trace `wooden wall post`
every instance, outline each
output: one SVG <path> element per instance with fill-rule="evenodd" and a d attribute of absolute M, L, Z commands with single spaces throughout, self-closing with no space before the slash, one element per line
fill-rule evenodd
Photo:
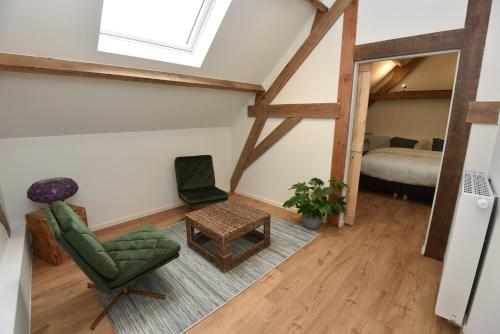
<path fill-rule="evenodd" d="M 344 181 L 344 172 L 345 166 L 350 116 L 354 71 L 354 52 L 356 36 L 357 23 L 358 1 L 353 0 L 350 5 L 345 11 L 343 17 L 343 29 L 338 91 L 338 101 L 340 104 L 339 118 L 335 121 L 335 126 L 333 142 L 333 147 L 330 178 L 341 181 Z M 339 215 L 335 214 L 327 216 L 327 223 L 334 225 L 339 225 Z"/>
<path fill-rule="evenodd" d="M 360 173 L 361 163 L 363 151 L 366 123 L 370 91 L 371 71 L 371 64 L 361 64 L 359 68 L 356 98 L 356 103 L 354 113 L 354 120 L 352 132 L 352 141 L 351 146 L 349 175 L 348 176 L 347 207 L 344 220 L 346 225 L 354 225 L 356 210 Z"/>

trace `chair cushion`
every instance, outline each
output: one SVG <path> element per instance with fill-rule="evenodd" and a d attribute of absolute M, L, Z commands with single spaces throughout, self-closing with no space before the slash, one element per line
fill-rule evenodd
<path fill-rule="evenodd" d="M 212 187 L 208 187 L 196 189 L 179 191 L 179 195 L 181 199 L 185 202 L 190 205 L 194 205 L 211 202 L 223 201 L 228 199 L 228 194 L 225 192 L 214 186 Z"/>
<path fill-rule="evenodd" d="M 109 256 L 103 246 L 99 241 L 83 222 L 81 219 L 66 203 L 58 201 L 51 205 L 51 210 L 58 222 L 61 232 L 69 243 L 81 256 L 93 268 L 101 275 L 108 279 L 112 279 L 118 276 L 119 270 L 113 259 Z"/>
<path fill-rule="evenodd" d="M 146 225 L 134 231 L 110 241 L 104 243 L 103 246 L 118 266 L 120 274 L 109 283 L 111 288 L 120 286 L 132 280 L 171 258 L 177 257 L 181 246 L 175 241 L 169 238 L 166 233 L 150 225 Z"/>
<path fill-rule="evenodd" d="M 175 167 L 178 190 L 188 190 L 213 186 L 215 186 L 215 178 L 212 159 L 211 155 L 199 155 L 201 156 L 179 157 L 175 158 Z"/>

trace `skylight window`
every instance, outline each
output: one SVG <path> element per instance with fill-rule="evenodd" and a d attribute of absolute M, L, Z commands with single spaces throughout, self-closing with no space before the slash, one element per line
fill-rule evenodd
<path fill-rule="evenodd" d="M 202 64 L 204 59 L 230 4 L 231 0 L 104 0 L 98 48 L 99 51 L 126 55 L 198 67 Z"/>

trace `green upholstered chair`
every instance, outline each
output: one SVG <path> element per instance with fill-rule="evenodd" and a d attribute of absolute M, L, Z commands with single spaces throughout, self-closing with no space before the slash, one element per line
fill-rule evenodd
<path fill-rule="evenodd" d="M 131 293 L 164 299 L 166 295 L 139 290 L 133 288 L 134 283 L 144 275 L 166 264 L 179 256 L 180 245 L 154 226 L 147 225 L 129 233 L 107 242 L 101 243 L 81 220 L 79 216 L 64 202 L 56 202 L 49 207 L 44 209 L 52 235 L 80 268 L 93 283 L 88 284 L 88 288 L 96 288 L 106 293 L 117 295 L 89 327 L 93 330 L 99 322 L 109 311 L 117 300 L 124 295 Z"/>
<path fill-rule="evenodd" d="M 175 167 L 178 193 L 181 200 L 191 207 L 199 205 L 224 201 L 228 199 L 228 194 L 215 186 L 215 177 L 212 159 L 211 155 L 200 155 L 198 156 L 177 157 L 175 160 Z"/>

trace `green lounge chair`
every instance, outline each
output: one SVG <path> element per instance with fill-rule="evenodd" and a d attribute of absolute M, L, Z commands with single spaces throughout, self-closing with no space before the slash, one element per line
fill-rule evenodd
<path fill-rule="evenodd" d="M 198 156 L 177 157 L 175 160 L 175 166 L 178 194 L 180 199 L 190 207 L 206 204 L 224 201 L 228 199 L 228 194 L 215 186 L 215 177 L 212 159 L 211 155 L 200 155 Z"/>
<path fill-rule="evenodd" d="M 47 217 L 52 235 L 92 282 L 88 284 L 88 288 L 96 288 L 106 293 L 117 295 L 89 327 L 93 331 L 101 319 L 105 316 L 120 297 L 130 293 L 143 295 L 155 298 L 165 299 L 166 295 L 139 290 L 133 288 L 134 283 L 144 275 L 166 264 L 179 256 L 180 245 L 175 241 L 168 238 L 166 234 L 153 226 L 147 225 L 129 233 L 107 242 L 101 243 L 82 221 L 78 215 L 64 202 L 56 202 L 44 210 Z"/>

